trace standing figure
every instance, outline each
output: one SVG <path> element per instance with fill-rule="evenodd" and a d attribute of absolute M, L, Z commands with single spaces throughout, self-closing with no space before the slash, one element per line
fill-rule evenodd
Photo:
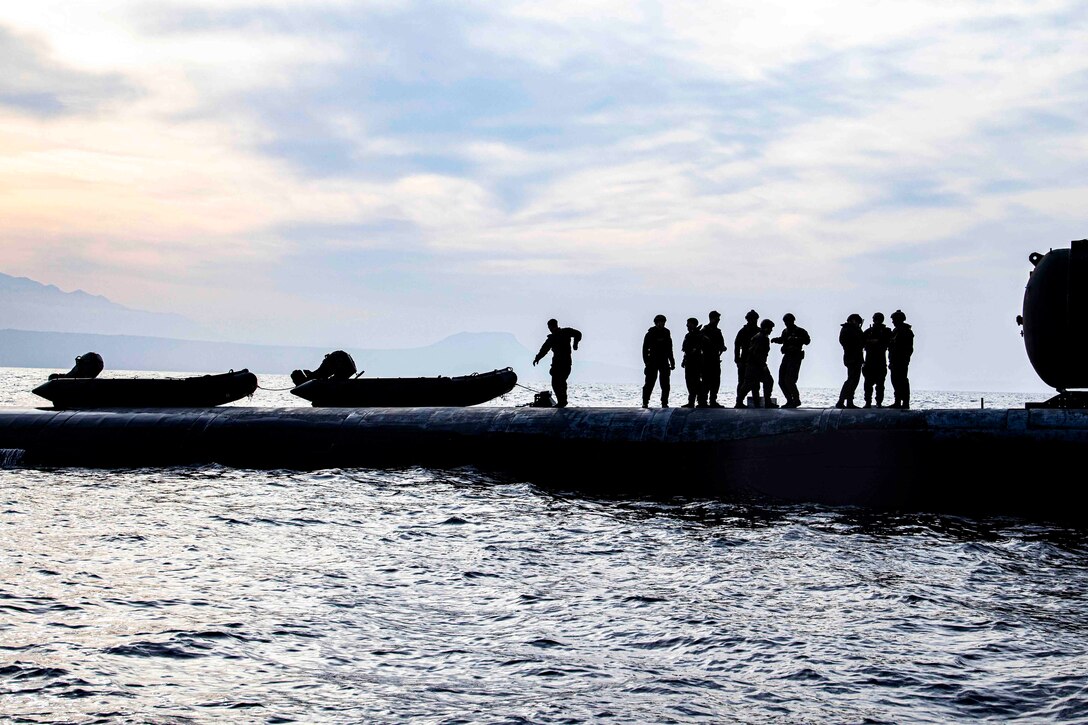
<path fill-rule="evenodd" d="M 795 316 L 791 313 L 786 313 L 783 317 L 784 329 L 781 335 L 771 340 L 771 342 L 781 344 L 782 360 L 780 365 L 778 382 L 786 399 L 785 408 L 798 408 L 801 404 L 797 383 L 800 367 L 805 354 L 803 347 L 811 342 L 808 332 L 795 324 Z"/>
<path fill-rule="evenodd" d="M 552 359 L 550 371 L 552 387 L 556 397 L 556 408 L 562 408 L 567 406 L 567 380 L 572 370 L 572 349 L 577 350 L 582 336 L 581 332 L 573 328 L 560 328 L 556 319 L 550 319 L 547 324 L 550 333 L 532 362 L 535 367 L 550 350 L 552 354 Z"/>
<path fill-rule="evenodd" d="M 889 351 L 889 358 L 890 374 L 895 400 L 891 407 L 901 409 L 909 409 L 910 393 L 910 385 L 908 377 L 908 367 L 914 348 L 914 334 L 911 326 L 905 322 L 906 316 L 901 310 L 897 310 L 890 315 L 893 325 L 893 329 L 890 340 Z"/>
<path fill-rule="evenodd" d="M 703 326 L 703 333 L 706 340 L 706 345 L 704 353 L 704 363 L 703 384 L 706 391 L 708 408 L 723 408 L 718 402 L 717 397 L 720 388 L 721 372 L 721 354 L 727 350 L 722 333 L 719 327 L 720 313 L 712 310 L 708 315 L 708 323 Z"/>
<path fill-rule="evenodd" d="M 668 408 L 671 372 L 675 367 L 671 332 L 665 327 L 666 317 L 660 314 L 654 317 L 654 326 L 650 327 L 644 337 L 642 355 L 645 367 L 645 383 L 643 389 L 642 407 L 647 408 L 655 384 L 660 376 L 661 398 L 661 408 Z"/>
<path fill-rule="evenodd" d="M 876 407 L 882 407 L 885 389 L 885 382 L 888 372 L 887 357 L 892 331 L 884 323 L 884 315 L 877 311 L 872 318 L 872 325 L 864 331 L 864 363 L 862 368 L 864 383 L 865 408 L 872 407 L 874 387 L 876 395 Z"/>
<path fill-rule="evenodd" d="M 744 358 L 746 364 L 744 382 L 735 407 L 740 408 L 748 407 L 744 402 L 744 395 L 751 392 L 754 402 L 758 401 L 759 389 L 762 383 L 764 394 L 763 407 L 770 408 L 779 407 L 770 399 L 773 388 L 773 378 L 768 368 L 767 361 L 770 349 L 770 334 L 774 327 L 773 321 L 764 318 L 759 326 L 759 330 L 750 340 Z"/>
<path fill-rule="evenodd" d="M 734 342 L 734 360 L 738 370 L 737 383 L 737 396 L 738 402 L 742 402 L 747 392 L 745 388 L 746 368 L 746 363 L 745 359 L 750 341 L 759 331 L 758 321 L 759 317 L 755 310 L 751 310 L 745 315 L 746 323 L 737 333 Z M 747 407 L 742 404 L 735 407 Z"/>
<path fill-rule="evenodd" d="M 846 323 L 842 323 L 839 337 L 839 341 L 843 349 L 843 362 L 847 369 L 847 378 L 841 389 L 835 408 L 858 408 L 853 401 L 860 378 L 863 364 L 864 334 L 861 326 L 863 321 L 860 315 L 855 313 L 848 316 Z"/>
<path fill-rule="evenodd" d="M 688 403 L 682 406 L 686 408 L 696 407 L 697 400 L 699 409 L 707 407 L 706 396 L 706 389 L 704 385 L 703 376 L 705 366 L 706 340 L 696 318 L 687 318 L 687 332 L 682 344 L 683 359 L 682 366 L 685 371 L 685 380 L 688 392 Z"/>

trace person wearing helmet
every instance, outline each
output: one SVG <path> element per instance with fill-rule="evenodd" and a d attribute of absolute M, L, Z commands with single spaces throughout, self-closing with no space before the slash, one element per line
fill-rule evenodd
<path fill-rule="evenodd" d="M 707 408 L 706 395 L 706 390 L 703 383 L 703 375 L 705 367 L 706 347 L 707 340 L 696 318 L 687 318 L 687 332 L 682 344 L 683 359 L 682 366 L 685 371 L 685 380 L 688 392 L 688 401 L 683 408 Z"/>
<path fill-rule="evenodd" d="M 886 378 L 888 373 L 887 354 L 892 332 L 884 323 L 884 314 L 877 312 L 873 314 L 871 326 L 864 331 L 864 362 L 862 370 L 864 382 L 865 409 L 872 407 L 874 388 L 876 396 L 876 407 L 882 407 L 884 396 Z"/>
<path fill-rule="evenodd" d="M 734 360 L 737 367 L 737 391 L 738 401 L 742 402 L 747 391 L 744 387 L 746 374 L 746 364 L 745 359 L 750 341 L 759 331 L 758 321 L 760 317 L 755 310 L 751 310 L 745 315 L 746 323 L 737 333 L 734 340 Z"/>
<path fill-rule="evenodd" d="M 768 369 L 767 360 L 770 349 L 770 334 L 774 327 L 773 321 L 764 318 L 759 326 L 759 331 L 752 337 L 744 357 L 746 368 L 743 388 L 738 395 L 738 399 L 735 407 L 740 408 L 748 407 L 744 402 L 744 396 L 751 391 L 754 402 L 758 401 L 759 388 L 762 383 L 764 392 L 763 407 L 770 408 L 779 407 L 772 401 L 773 379 Z"/>
<path fill-rule="evenodd" d="M 889 360 L 890 374 L 895 400 L 891 407 L 899 409 L 909 409 L 910 393 L 910 385 L 908 377 L 908 369 L 910 360 L 914 350 L 914 334 L 911 326 L 905 322 L 906 316 L 901 310 L 897 310 L 890 315 L 893 325 L 889 348 Z"/>
<path fill-rule="evenodd" d="M 791 313 L 786 313 L 783 317 L 784 329 L 781 335 L 770 340 L 781 345 L 782 359 L 780 365 L 778 382 L 786 399 L 783 408 L 795 408 L 801 405 L 798 388 L 796 384 L 799 376 L 799 371 L 804 355 L 803 346 L 809 344 L 811 340 L 807 331 L 795 324 L 795 316 Z"/>
<path fill-rule="evenodd" d="M 720 313 L 715 310 L 710 312 L 708 316 L 708 322 L 703 326 L 702 331 L 705 338 L 703 384 L 707 398 L 707 406 L 713 408 L 719 408 L 724 407 L 717 402 L 717 396 L 720 388 L 721 372 L 721 355 L 727 350 L 722 333 L 719 327 Z"/>
<path fill-rule="evenodd" d="M 860 378 L 864 359 L 864 333 L 862 329 L 863 318 L 855 313 L 848 316 L 846 323 L 842 323 L 839 337 L 839 341 L 843 349 L 843 362 L 847 369 L 847 378 L 842 387 L 835 407 L 855 409 L 859 407 L 855 405 L 853 401 Z"/>
<path fill-rule="evenodd" d="M 650 327 L 644 337 L 642 354 L 645 367 L 645 383 L 643 389 L 642 407 L 647 408 L 655 385 L 660 377 L 661 399 L 661 408 L 668 408 L 671 372 L 675 367 L 673 342 L 670 331 L 665 327 L 666 317 L 660 314 L 654 317 L 654 325 Z"/>

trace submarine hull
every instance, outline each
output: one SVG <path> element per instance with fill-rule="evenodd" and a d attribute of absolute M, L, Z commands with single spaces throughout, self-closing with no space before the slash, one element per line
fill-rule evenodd
<path fill-rule="evenodd" d="M 0 412 L 0 449 L 25 466 L 141 467 L 216 463 L 238 467 L 311 469 L 337 467 L 471 466 L 545 484 L 612 495 L 709 495 L 723 497 L 764 496 L 775 500 L 892 508 L 1084 519 L 1069 470 L 1077 470 L 1088 442 L 1088 412 L 1071 410 L 770 410 L 455 408 L 284 409 L 218 408 L 210 409 L 83 411 L 11 410 Z"/>

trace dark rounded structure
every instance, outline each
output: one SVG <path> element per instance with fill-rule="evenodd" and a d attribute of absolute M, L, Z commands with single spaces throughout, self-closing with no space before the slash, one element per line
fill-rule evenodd
<path fill-rule="evenodd" d="M 1044 255 L 1037 252 L 1030 254 L 1029 261 L 1036 267 L 1030 274 L 1024 296 L 1022 322 L 1024 339 L 1029 360 L 1039 376 L 1046 384 L 1060 391 L 1077 388 L 1088 388 L 1088 338 L 1083 329 L 1088 319 L 1088 240 L 1071 241 L 1071 249 L 1055 249 Z"/>

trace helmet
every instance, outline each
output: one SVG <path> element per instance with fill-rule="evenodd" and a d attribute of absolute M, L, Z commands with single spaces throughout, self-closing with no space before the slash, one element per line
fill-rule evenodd
<path fill-rule="evenodd" d="M 654 317 L 654 323 L 664 323 L 666 322 L 666 318 L 663 314 L 659 314 Z"/>
<path fill-rule="evenodd" d="M 858 324 L 863 324 L 863 319 L 858 313 L 854 313 L 849 315 L 846 322 L 850 322 Z"/>
<path fill-rule="evenodd" d="M 763 319 L 760 324 L 760 328 L 769 330 L 774 328 L 775 324 L 772 320 L 768 319 Z"/>
<path fill-rule="evenodd" d="M 786 313 L 783 317 L 783 321 L 788 324 L 794 322 L 796 318 L 792 313 Z"/>
<path fill-rule="evenodd" d="M 707 315 L 711 319 L 720 319 L 721 316 L 719 312 L 715 310 L 713 310 Z"/>
<path fill-rule="evenodd" d="M 758 314 L 755 310 L 751 310 L 745 315 L 745 319 L 753 322 L 759 318 Z"/>
<path fill-rule="evenodd" d="M 875 312 L 872 319 L 876 323 L 882 323 L 885 318 L 882 312 Z"/>
<path fill-rule="evenodd" d="M 891 319 L 894 321 L 898 320 L 899 321 L 905 321 L 906 315 L 902 311 L 898 309 L 890 315 Z"/>

